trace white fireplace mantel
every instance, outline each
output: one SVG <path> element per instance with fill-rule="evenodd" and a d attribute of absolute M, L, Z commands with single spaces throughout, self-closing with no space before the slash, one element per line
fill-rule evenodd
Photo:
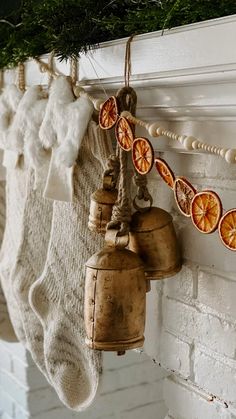
<path fill-rule="evenodd" d="M 136 36 L 131 45 L 132 69 L 131 85 L 136 89 L 138 96 L 138 103 L 137 116 L 146 120 L 159 121 L 161 125 L 182 134 L 192 135 L 206 142 L 227 148 L 235 146 L 236 116 L 236 51 L 234 47 L 234 40 L 236 36 L 236 15 L 184 26 L 165 31 L 163 35 L 160 31 Z M 122 86 L 124 82 L 124 58 L 126 39 L 104 42 L 98 48 L 81 57 L 79 65 L 79 78 L 82 85 L 96 96 L 105 97 L 104 88 L 108 96 Z M 40 73 L 37 65 L 30 60 L 26 66 L 26 80 L 28 84 L 47 84 L 47 75 Z M 170 149 L 177 151 L 182 151 L 179 144 L 169 143 L 167 139 L 152 139 L 155 150 Z M 69 74 L 69 63 L 56 61 L 56 69 L 65 74 Z M 15 78 L 15 71 L 6 71 L 6 83 L 12 82 Z"/>

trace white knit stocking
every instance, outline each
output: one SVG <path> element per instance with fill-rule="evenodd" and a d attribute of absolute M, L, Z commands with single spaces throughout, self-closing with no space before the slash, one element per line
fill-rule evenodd
<path fill-rule="evenodd" d="M 30 306 L 28 297 L 30 287 L 42 273 L 46 258 L 51 229 L 52 209 L 53 202 L 43 198 L 42 194 L 46 179 L 49 163 L 46 159 L 45 163 L 41 170 L 44 171 L 44 176 L 40 176 L 41 184 L 37 182 L 37 189 L 34 189 L 35 179 L 35 174 L 33 169 L 29 169 L 28 176 L 28 182 L 25 205 L 23 215 L 21 239 L 17 254 L 16 262 L 11 274 L 11 280 L 13 287 L 13 292 L 16 298 L 24 328 L 27 343 L 27 347 L 30 351 L 33 359 L 41 371 L 47 376 L 44 359 L 43 344 L 43 328 L 38 318 L 32 310 Z"/>
<path fill-rule="evenodd" d="M 6 223 L 3 240 L 0 253 L 0 274 L 1 282 L 5 297 L 6 297 L 8 309 L 10 316 L 17 338 L 23 343 L 25 343 L 25 335 L 18 307 L 17 302 L 14 296 L 10 280 L 10 276 L 11 270 L 14 265 L 21 235 L 22 221 L 25 198 L 27 176 L 27 172 L 24 167 L 23 159 L 21 159 L 18 166 L 15 168 L 8 168 L 6 176 Z"/>
<path fill-rule="evenodd" d="M 17 340 L 13 327 L 10 320 L 6 302 L 2 289 L 1 284 L 0 285 L 0 339 L 11 342 L 16 342 Z M 1 244 L 3 236 L 5 223 L 5 183 L 4 181 L 0 181 L 0 244 Z"/>
<path fill-rule="evenodd" d="M 102 165 L 93 157 L 90 147 L 90 141 L 101 141 L 97 136 L 97 127 L 92 123 L 89 137 L 85 136 L 74 172 L 74 203 L 54 202 L 53 213 L 52 229 L 46 264 L 42 276 L 33 286 L 30 291 L 30 303 L 42 322 L 44 330 L 44 351 L 46 366 L 51 380 L 62 402 L 70 408 L 79 411 L 87 407 L 92 401 L 96 393 L 99 376 L 99 353 L 88 348 L 85 344 L 84 315 L 84 296 L 85 262 L 95 252 L 102 247 L 103 241 L 102 237 L 91 232 L 87 229 L 90 195 L 101 185 Z M 112 149 L 107 147 L 107 156 Z M 108 141 L 103 137 L 103 141 Z"/>

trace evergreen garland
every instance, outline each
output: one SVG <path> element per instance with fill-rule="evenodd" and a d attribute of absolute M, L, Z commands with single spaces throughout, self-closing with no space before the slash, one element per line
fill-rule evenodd
<path fill-rule="evenodd" d="M 173 27 L 228 15 L 236 13 L 236 0 L 185 0 L 112 0 L 108 1 L 100 0 L 22 0 L 24 1 L 11 0 L 10 4 L 12 11 L 5 5 L 0 12 L 0 68 L 14 66 L 30 57 L 35 57 L 54 50 L 57 57 L 61 59 L 66 59 L 71 56 L 79 56 L 80 53 L 97 46 L 101 42 L 129 36 L 134 33 L 139 34 Z"/>

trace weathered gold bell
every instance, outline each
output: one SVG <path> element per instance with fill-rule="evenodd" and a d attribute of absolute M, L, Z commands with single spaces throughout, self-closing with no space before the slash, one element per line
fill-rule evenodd
<path fill-rule="evenodd" d="M 85 301 L 85 313 L 86 343 L 90 348 L 107 351 L 117 351 L 118 355 L 124 354 L 126 350 L 136 348 L 143 346 L 144 338 L 146 298 L 146 281 L 143 264 L 138 255 L 124 248 L 119 248 L 112 246 L 108 246 L 94 255 L 87 261 L 86 266 Z"/>
<path fill-rule="evenodd" d="M 91 231 L 95 231 L 99 233 L 105 234 L 106 230 L 107 223 L 111 220 L 112 210 L 117 198 L 118 191 L 115 189 L 107 190 L 102 188 L 97 190 L 91 195 L 90 210 L 88 225 L 88 227 Z"/>
<path fill-rule="evenodd" d="M 160 208 L 152 207 L 147 211 L 143 212 L 137 211 L 133 214 L 131 223 L 130 234 L 129 249 L 137 253 L 143 261 L 145 266 L 145 273 L 148 279 L 160 279 L 173 276 L 175 274 L 180 270 L 182 265 L 180 251 L 180 246 L 178 242 L 171 215 L 166 211 Z"/>

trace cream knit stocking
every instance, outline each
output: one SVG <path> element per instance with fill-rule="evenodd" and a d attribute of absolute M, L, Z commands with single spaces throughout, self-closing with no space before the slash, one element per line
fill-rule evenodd
<path fill-rule="evenodd" d="M 47 376 L 44 360 L 43 345 L 43 328 L 38 318 L 32 310 L 29 304 L 28 296 L 30 287 L 41 274 L 45 263 L 51 227 L 52 211 L 52 201 L 46 200 L 42 196 L 46 181 L 49 166 L 50 152 L 46 153 L 43 149 L 39 139 L 39 129 L 43 119 L 47 102 L 46 100 L 41 98 L 37 86 L 29 89 L 27 93 L 29 97 L 26 102 L 31 104 L 27 112 L 28 118 L 23 111 L 22 119 L 25 118 L 25 129 L 21 132 L 17 129 L 12 137 L 16 144 L 22 143 L 29 168 L 28 171 L 26 198 L 23 214 L 21 237 L 17 254 L 16 261 L 11 273 L 11 280 L 14 295 L 17 301 L 27 341 L 27 347 L 30 351 L 33 359 L 42 372 Z"/>
<path fill-rule="evenodd" d="M 11 118 L 7 115 L 10 122 L 10 126 L 4 125 L 5 131 L 2 142 L 5 148 L 10 149 L 5 151 L 4 161 L 7 165 L 6 184 L 6 226 L 0 256 L 0 275 L 3 289 L 6 299 L 11 320 L 16 334 L 18 338 L 22 343 L 26 344 L 24 328 L 23 327 L 18 304 L 13 292 L 12 281 L 10 277 L 11 271 L 15 264 L 18 249 L 21 241 L 22 233 L 22 222 L 25 202 L 28 173 L 24 159 L 19 157 L 24 151 L 24 137 L 27 132 L 31 132 L 31 127 L 38 123 L 40 116 L 42 121 L 42 113 L 38 107 L 36 109 L 36 103 L 40 102 L 41 92 L 37 86 L 29 88 L 19 102 L 16 89 L 12 86 L 4 102 L 4 112 L 14 108 L 9 106 L 14 100 L 18 101 L 15 116 L 12 111 Z M 45 105 L 40 107 L 45 109 Z M 6 119 L 2 118 L 3 122 Z"/>
<path fill-rule="evenodd" d="M 0 275 L 2 287 L 6 298 L 9 313 L 17 338 L 23 343 L 25 343 L 25 335 L 18 307 L 17 302 L 14 296 L 10 280 L 10 273 L 15 261 L 20 239 L 23 213 L 25 198 L 25 193 L 27 177 L 27 172 L 24 168 L 24 163 L 22 158 L 16 168 L 8 168 L 6 176 L 6 223 L 3 240 L 0 253 Z"/>
<path fill-rule="evenodd" d="M 6 302 L 2 289 L 1 284 L 0 286 L 0 339 L 11 342 L 16 342 L 17 340 L 13 327 L 10 320 Z M 5 183 L 4 181 L 0 181 L 0 244 L 1 244 L 4 231 L 5 221 Z"/>
<path fill-rule="evenodd" d="M 91 141 L 101 141 L 101 136 L 98 136 L 98 129 L 92 121 L 90 125 L 90 137 L 85 136 L 82 145 L 74 172 L 74 203 L 54 202 L 52 228 L 46 264 L 41 278 L 30 289 L 30 303 L 42 322 L 44 329 L 44 351 L 46 366 L 51 380 L 62 402 L 70 408 L 79 411 L 87 407 L 92 401 L 96 393 L 99 376 L 99 354 L 89 349 L 85 344 L 84 317 L 84 297 L 85 263 L 88 258 L 102 246 L 102 237 L 92 233 L 87 229 L 90 196 L 97 188 L 101 181 L 102 169 L 101 164 L 93 156 L 89 145 Z M 107 156 L 111 149 L 107 147 Z M 102 137 L 103 143 L 107 140 Z"/>
<path fill-rule="evenodd" d="M 43 328 L 38 318 L 32 310 L 29 304 L 28 296 L 30 287 L 42 273 L 46 258 L 51 229 L 52 209 L 53 202 L 42 197 L 43 189 L 45 185 L 49 163 L 49 159 L 45 159 L 44 167 L 41 168 L 41 172 L 44 171 L 44 176 L 40 176 L 40 181 L 37 182 L 37 189 L 34 189 L 35 179 L 35 174 L 33 169 L 29 169 L 29 177 L 23 216 L 21 240 L 17 255 L 16 262 L 11 274 L 11 279 L 13 287 L 13 292 L 16 298 L 22 319 L 27 342 L 27 347 L 30 351 L 33 359 L 41 371 L 47 376 L 44 359 L 43 344 Z"/>

